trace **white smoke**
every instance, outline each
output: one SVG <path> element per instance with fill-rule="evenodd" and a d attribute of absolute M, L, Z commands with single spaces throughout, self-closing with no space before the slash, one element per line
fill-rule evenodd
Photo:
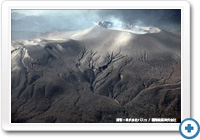
<path fill-rule="evenodd" d="M 113 30 L 117 30 L 124 31 L 136 34 L 143 34 L 152 33 L 156 33 L 160 32 L 160 29 L 156 27 L 149 26 L 145 26 L 142 21 L 138 20 L 134 23 L 130 24 L 128 24 L 124 22 L 118 18 L 114 17 L 113 17 L 109 18 L 109 19 L 105 21 L 95 22 L 96 25 L 101 27 L 103 28 L 107 28 Z M 108 23 L 112 23 L 112 26 L 105 26 L 106 22 Z M 101 26 L 103 25 L 98 23 L 103 23 L 104 26 Z"/>

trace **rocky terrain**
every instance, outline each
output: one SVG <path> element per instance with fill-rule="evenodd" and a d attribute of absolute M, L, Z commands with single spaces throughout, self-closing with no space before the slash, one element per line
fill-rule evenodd
<path fill-rule="evenodd" d="M 181 119 L 181 35 L 162 30 L 155 33 L 139 34 L 116 30 L 112 30 L 95 26 L 85 30 L 70 32 L 54 32 L 43 36 L 39 39 L 15 41 L 12 42 L 12 64 L 11 68 L 12 84 L 11 107 L 12 113 L 11 118 L 13 123 L 111 123 L 116 122 L 116 118 L 176 118 L 179 123 Z"/>

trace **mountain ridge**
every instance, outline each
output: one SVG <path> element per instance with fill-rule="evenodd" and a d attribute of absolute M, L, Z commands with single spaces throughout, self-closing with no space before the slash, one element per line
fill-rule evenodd
<path fill-rule="evenodd" d="M 140 34 L 135 34 L 128 32 L 111 30 L 98 27 L 93 27 L 83 32 L 67 33 L 54 35 L 53 33 L 40 39 L 25 41 L 13 41 L 12 44 L 12 93 L 12 122 L 57 122 L 55 123 L 64 122 L 92 122 L 116 122 L 116 118 L 129 118 L 140 117 L 144 118 L 161 117 L 170 117 L 177 118 L 178 123 L 180 120 L 180 101 L 181 91 L 180 78 L 181 60 L 180 56 L 181 44 L 181 36 L 162 30 L 158 33 Z"/>

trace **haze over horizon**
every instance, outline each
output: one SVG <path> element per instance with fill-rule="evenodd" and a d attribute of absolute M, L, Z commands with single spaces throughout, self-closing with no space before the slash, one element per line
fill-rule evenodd
<path fill-rule="evenodd" d="M 29 9 L 25 10 L 15 9 L 17 10 L 12 10 L 11 19 L 12 20 L 11 25 L 13 32 L 17 31 L 24 32 L 40 32 L 65 31 L 69 31 L 80 30 L 88 28 L 94 26 L 94 22 L 103 21 L 108 21 L 123 24 L 129 24 L 141 26 L 151 26 L 160 28 L 169 31 L 180 33 L 181 23 L 181 9 L 113 9 L 115 10 L 109 9 L 105 9 L 77 10 L 39 10 L 40 9 L 32 10 Z"/>

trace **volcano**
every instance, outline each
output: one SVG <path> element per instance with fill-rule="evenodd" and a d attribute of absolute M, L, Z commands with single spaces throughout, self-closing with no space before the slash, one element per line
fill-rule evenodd
<path fill-rule="evenodd" d="M 157 28 L 138 27 L 138 29 L 120 30 L 122 29 L 105 28 L 98 26 L 79 31 L 75 31 L 51 32 L 36 39 L 16 41 L 12 42 L 11 58 L 12 63 L 11 70 L 11 112 L 12 110 L 11 118 L 13 123 L 115 123 L 117 118 L 176 118 L 177 122 L 181 122 L 181 37 L 180 35 Z M 136 33 L 140 30 L 146 34 Z"/>

